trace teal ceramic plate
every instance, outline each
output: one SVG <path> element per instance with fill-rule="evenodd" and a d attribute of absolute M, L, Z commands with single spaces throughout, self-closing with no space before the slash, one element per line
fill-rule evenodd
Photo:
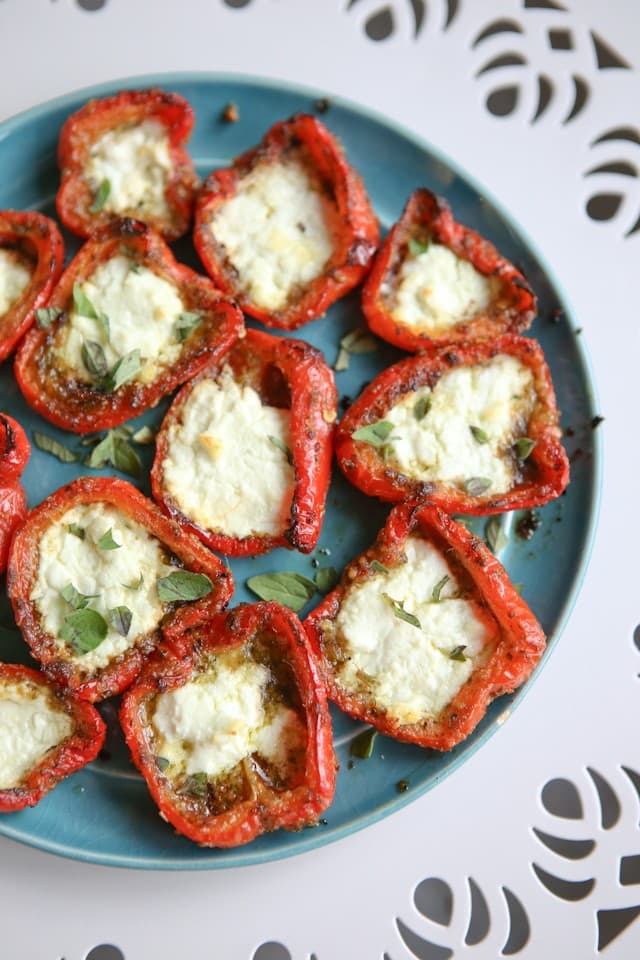
<path fill-rule="evenodd" d="M 579 336 L 551 274 L 502 209 L 437 151 L 382 118 L 345 103 L 332 101 L 321 119 L 343 142 L 350 160 L 362 174 L 377 213 L 385 230 L 397 219 L 411 190 L 424 185 L 448 197 L 457 219 L 479 231 L 522 268 L 539 297 L 540 311 L 531 333 L 541 341 L 552 371 L 572 463 L 572 482 L 566 495 L 540 511 L 541 526 L 529 542 L 513 536 L 500 556 L 550 637 L 548 655 L 564 626 L 584 572 L 595 524 L 600 455 L 591 420 L 596 413 L 593 386 Z M 175 834 L 159 817 L 143 782 L 131 764 L 116 723 L 117 703 L 101 706 L 111 731 L 101 759 L 61 784 L 34 809 L 0 817 L 0 833 L 48 851 L 103 864 L 150 868 L 208 869 L 251 864 L 292 855 L 338 839 L 385 816 L 419 796 L 459 766 L 497 729 L 501 715 L 521 699 L 526 687 L 513 696 L 496 701 L 471 738 L 445 756 L 378 736 L 371 759 L 350 761 L 348 745 L 361 726 L 334 710 L 334 734 L 340 765 L 335 801 L 320 826 L 294 834 L 281 831 L 262 837 L 244 848 L 224 851 L 203 850 Z M 256 143 L 273 123 L 296 112 L 318 110 L 314 92 L 256 80 L 214 75 L 149 76 L 93 88 L 36 108 L 0 125 L 0 208 L 36 208 L 55 217 L 54 198 L 57 187 L 56 144 L 62 121 L 92 96 L 102 96 L 130 86 L 161 86 L 187 97 L 198 117 L 189 148 L 201 175 L 228 163 L 234 156 Z M 388 510 L 350 487 L 336 472 L 329 493 L 327 516 L 315 560 L 339 568 L 372 542 Z M 362 321 L 357 294 L 335 305 L 326 315 L 296 333 L 321 349 L 331 365 L 335 362 L 340 338 Z M 35 450 L 24 477 L 32 507 L 56 488 L 88 470 Z M 236 588 L 234 602 L 254 599 L 244 585 L 247 578 L 259 572 L 295 570 L 313 577 L 312 558 L 281 550 L 260 558 L 231 562 Z M 343 405 L 383 368 L 400 358 L 400 352 L 382 343 L 375 353 L 353 357 L 349 370 L 336 374 Z M 30 434 L 35 428 L 76 444 L 78 439 L 50 427 L 26 407 L 13 378 L 11 362 L 0 369 L 0 407 L 18 418 Z M 0 611 L 0 660 L 28 662 L 26 647 L 16 629 L 3 590 Z M 221 112 L 230 100 L 239 107 L 239 123 L 223 122 Z M 166 410 L 166 402 L 136 422 L 157 425 Z M 177 257 L 198 264 L 189 242 L 176 244 Z M 141 488 L 149 494 L 148 471 L 152 450 L 140 448 L 146 466 Z M 77 250 L 77 239 L 66 236 L 68 254 Z M 485 520 L 472 523 L 482 536 Z M 400 780 L 409 785 L 405 793 L 397 791 Z"/>

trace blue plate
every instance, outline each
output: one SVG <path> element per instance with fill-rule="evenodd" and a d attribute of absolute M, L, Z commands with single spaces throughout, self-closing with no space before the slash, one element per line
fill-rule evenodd
<path fill-rule="evenodd" d="M 601 457 L 597 434 L 590 425 L 596 411 L 593 385 L 581 339 L 549 270 L 500 207 L 440 153 L 383 118 L 334 99 L 321 118 L 341 140 L 353 165 L 361 172 L 384 229 L 397 220 L 412 189 L 425 185 L 448 198 L 458 220 L 478 230 L 521 267 L 539 297 L 539 315 L 531 332 L 541 342 L 552 371 L 572 466 L 572 483 L 564 496 L 540 511 L 542 526 L 528 543 L 513 536 L 500 557 L 551 638 L 546 658 L 565 625 L 584 573 L 595 528 Z M 163 869 L 207 869 L 253 864 L 296 854 L 333 841 L 390 814 L 435 785 L 474 752 L 497 728 L 502 713 L 518 704 L 529 684 L 513 696 L 499 699 L 470 738 L 450 753 L 440 754 L 378 736 L 371 759 L 350 761 L 348 744 L 361 727 L 334 709 L 334 733 L 340 768 L 335 801 L 320 826 L 297 833 L 278 831 L 234 850 L 203 850 L 176 834 L 161 820 L 142 780 L 130 762 L 117 723 L 115 702 L 101 706 L 111 731 L 101 759 L 56 787 L 36 808 L 0 817 L 0 834 L 61 855 L 104 864 Z M 61 123 L 90 97 L 109 95 L 120 89 L 158 85 L 186 96 L 195 109 L 197 120 L 190 147 L 200 175 L 229 163 L 234 156 L 258 142 L 271 124 L 298 111 L 315 112 L 317 92 L 233 76 L 176 74 L 136 78 L 75 93 L 29 111 L 0 125 L 0 208 L 35 208 L 55 217 L 54 198 L 58 183 L 56 148 Z M 336 471 L 329 493 L 327 516 L 315 559 L 339 569 L 374 540 L 388 509 L 352 489 Z M 330 365 L 335 361 L 341 336 L 362 322 L 358 295 L 351 295 L 296 334 L 322 349 Z M 24 478 L 31 506 L 88 469 L 62 463 L 35 448 Z M 312 558 L 280 549 L 262 558 L 231 562 L 236 588 L 234 602 L 255 599 L 244 585 L 247 578 L 259 572 L 294 570 L 313 577 Z M 401 357 L 400 352 L 382 343 L 376 353 L 353 357 L 349 369 L 336 375 L 344 405 L 381 370 Z M 30 434 L 35 428 L 77 445 L 77 439 L 52 427 L 28 409 L 16 385 L 10 362 L 0 369 L 0 407 L 16 417 Z M 26 662 L 30 659 L 3 592 L 0 602 L 0 660 Z M 239 123 L 224 123 L 220 114 L 230 100 L 239 107 Z M 167 407 L 167 401 L 135 422 L 158 425 Z M 176 244 L 178 258 L 198 265 L 190 241 Z M 69 255 L 78 248 L 78 240 L 66 235 Z M 482 536 L 485 522 L 482 518 L 470 523 Z M 142 447 L 146 469 L 153 451 Z M 140 488 L 149 493 L 147 469 Z M 409 784 L 405 793 L 397 791 L 400 780 Z"/>

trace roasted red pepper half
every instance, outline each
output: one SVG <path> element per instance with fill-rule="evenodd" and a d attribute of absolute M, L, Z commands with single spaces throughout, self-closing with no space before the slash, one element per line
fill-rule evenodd
<path fill-rule="evenodd" d="M 26 495 L 19 481 L 30 455 L 30 446 L 25 433 L 19 423 L 7 415 L 0 412 L 0 575 L 5 571 L 11 539 L 14 533 L 24 521 L 27 513 Z"/>
<path fill-rule="evenodd" d="M 64 259 L 64 248 L 62 236 L 54 221 L 37 211 L 0 211 L 0 362 L 7 357 L 32 324 L 37 310 L 45 305 L 52 289 L 60 276 Z"/>
<path fill-rule="evenodd" d="M 156 454 L 151 477 L 153 494 L 165 511 L 189 527 L 209 547 L 232 556 L 256 555 L 281 546 L 309 552 L 316 546 L 323 520 L 332 459 L 332 438 L 337 412 L 337 394 L 333 374 L 319 351 L 302 341 L 276 337 L 250 329 L 219 364 L 207 367 L 196 379 L 185 386 L 173 402 L 156 439 Z"/>
<path fill-rule="evenodd" d="M 295 830 L 315 824 L 334 796 L 336 767 L 326 693 L 301 623 L 291 611 L 273 602 L 244 605 L 216 617 L 159 648 L 123 699 L 120 719 L 134 762 L 145 778 L 162 816 L 179 832 L 203 846 L 230 847 L 246 843 L 262 833 L 280 828 Z"/>
<path fill-rule="evenodd" d="M 186 234 L 190 224 L 195 194 L 199 184 L 192 161 L 184 146 L 190 135 L 194 122 L 194 112 L 188 102 L 177 94 L 155 89 L 124 91 L 114 96 L 90 101 L 65 121 L 61 131 L 58 149 L 58 161 L 61 172 L 61 183 L 56 200 L 58 213 L 65 227 L 85 238 L 115 217 L 130 216 L 146 222 L 170 241 Z"/>
<path fill-rule="evenodd" d="M 0 813 L 7 813 L 35 805 L 59 782 L 96 758 L 104 742 L 106 727 L 96 708 L 53 683 L 50 679 L 37 671 L 21 665 L 0 663 L 0 721 L 9 733 L 3 739 L 2 767 L 0 773 Z"/>
<path fill-rule="evenodd" d="M 513 692 L 531 673 L 545 649 L 545 636 L 535 617 L 510 582 L 504 568 L 478 538 L 439 509 L 427 504 L 404 502 L 392 510 L 374 545 L 348 565 L 337 588 L 310 614 L 304 625 L 315 653 L 319 658 L 330 698 L 352 716 L 397 739 L 447 751 L 467 737 L 483 717 L 490 702 L 501 694 Z"/>
<path fill-rule="evenodd" d="M 447 201 L 424 188 L 413 192 L 399 221 L 393 226 L 377 256 L 363 290 L 362 306 L 369 326 L 374 333 L 396 346 L 412 352 L 431 351 L 444 344 L 458 345 L 466 341 L 493 339 L 504 334 L 517 334 L 529 327 L 536 313 L 536 297 L 521 273 L 497 251 L 494 246 L 474 231 L 456 222 Z"/>
<path fill-rule="evenodd" d="M 17 622 L 34 656 L 54 680 L 75 690 L 81 697 L 95 702 L 124 691 L 137 676 L 147 656 L 159 642 L 161 627 L 169 625 L 185 627 L 217 612 L 227 604 L 234 588 L 230 570 L 177 522 L 168 519 L 131 484 L 117 479 L 84 477 L 56 491 L 32 511 L 14 539 L 9 559 L 7 588 Z M 197 606 L 188 601 L 203 598 Z"/>
<path fill-rule="evenodd" d="M 561 494 L 569 481 L 569 463 L 560 441 L 559 417 L 550 373 L 539 345 L 531 339 L 506 336 L 489 343 L 478 341 L 403 360 L 384 371 L 368 386 L 348 410 L 336 431 L 335 447 L 338 463 L 349 480 L 366 493 L 391 502 L 409 498 L 426 498 L 450 513 L 487 514 L 541 505 Z"/>
<path fill-rule="evenodd" d="M 142 222 L 126 219 L 116 220 L 99 230 L 82 248 L 65 271 L 50 297 L 48 327 L 35 326 L 24 339 L 16 357 L 16 377 L 27 402 L 41 415 L 58 426 L 81 434 L 115 426 L 158 403 L 160 398 L 191 378 L 208 363 L 225 355 L 243 328 L 242 312 L 215 289 L 211 281 L 176 261 L 163 239 Z"/>
<path fill-rule="evenodd" d="M 379 239 L 379 227 L 361 178 L 349 164 L 337 139 L 314 117 L 299 114 L 270 128 L 260 145 L 239 156 L 230 168 L 212 172 L 205 182 L 197 200 L 194 236 L 195 246 L 210 276 L 223 292 L 235 298 L 245 312 L 268 325 L 291 330 L 323 314 L 329 306 L 357 285 L 366 276 Z"/>

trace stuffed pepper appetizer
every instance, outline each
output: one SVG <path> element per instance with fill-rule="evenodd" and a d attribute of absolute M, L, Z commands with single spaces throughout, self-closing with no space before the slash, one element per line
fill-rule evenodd
<path fill-rule="evenodd" d="M 229 847 L 248 842 L 260 833 L 283 827 L 296 830 L 315 824 L 334 796 L 336 767 L 326 695 L 304 632 L 294 613 L 274 602 L 240 606 L 174 639 L 174 643 L 159 648 L 123 699 L 121 722 L 134 762 L 145 778 L 162 815 L 177 831 L 204 846 Z"/>
<path fill-rule="evenodd" d="M 33 806 L 60 781 L 96 758 L 104 742 L 106 728 L 96 708 L 65 690 L 61 689 L 41 673 L 21 665 L 0 663 L 0 812 L 10 812 Z"/>
<path fill-rule="evenodd" d="M 243 316 L 236 306 L 222 297 L 209 280 L 176 261 L 166 243 L 146 225 L 135 220 L 120 219 L 101 229 L 84 245 L 64 273 L 50 298 L 46 321 L 33 328 L 22 343 L 16 359 L 16 377 L 27 402 L 46 419 L 63 428 L 84 433 L 115 426 L 156 404 L 161 398 L 227 352 L 243 328 Z"/>
<path fill-rule="evenodd" d="M 194 617 L 212 615 L 227 605 L 234 587 L 230 573 L 223 563 L 176 523 L 163 516 L 156 506 L 128 483 L 112 478 L 80 478 L 52 494 L 32 511 L 14 539 L 8 566 L 8 590 L 17 622 L 33 654 L 51 678 L 75 690 L 84 699 L 98 701 L 124 691 L 138 674 L 145 658 L 159 642 L 161 626 L 190 624 Z M 188 601 L 205 598 L 197 607 Z"/>
<path fill-rule="evenodd" d="M 505 570 L 479 539 L 440 510 L 427 504 L 404 503 L 393 509 L 374 546 L 347 566 L 338 587 L 311 613 L 304 625 L 315 653 L 319 656 L 330 699 L 354 717 L 395 738 L 440 750 L 449 750 L 468 736 L 484 715 L 488 705 L 496 696 L 515 690 L 530 674 L 545 648 L 545 636 L 532 613 L 508 580 Z"/>
<path fill-rule="evenodd" d="M 231 556 L 255 555 L 280 546 L 311 552 L 321 531 L 331 467 L 333 429 L 337 414 L 337 394 L 332 373 L 318 350 L 302 341 L 279 338 L 250 329 L 225 357 L 224 364 L 207 367 L 195 380 L 185 386 L 174 401 L 158 434 L 152 477 L 153 495 L 168 513 L 189 526 L 208 546 Z"/>
<path fill-rule="evenodd" d="M 194 125 L 194 113 L 187 101 L 179 95 L 155 89 L 120 92 L 115 96 L 90 101 L 65 121 L 61 131 L 58 149 L 58 161 L 61 172 L 61 183 L 56 200 L 58 213 L 66 228 L 81 236 L 88 237 L 98 228 L 116 217 L 129 216 L 145 222 L 170 242 L 186 233 L 190 224 L 195 194 L 199 184 L 192 161 L 184 147 Z"/>
<path fill-rule="evenodd" d="M 17 421 L 5 414 L 0 413 L 0 575 L 5 571 L 11 540 L 14 533 L 23 523 L 27 513 L 27 502 L 24 490 L 20 483 L 20 477 L 28 461 L 30 454 L 30 445 L 23 429 Z"/>
<path fill-rule="evenodd" d="M 541 505 L 561 494 L 569 481 L 569 464 L 560 440 L 559 418 L 550 374 L 539 345 L 531 339 L 506 336 L 490 343 L 481 341 L 406 359 L 385 370 L 367 387 L 342 419 L 336 434 L 336 457 L 347 478 L 364 492 L 390 502 L 411 498 L 426 498 L 450 513 L 486 514 Z"/>
<path fill-rule="evenodd" d="M 376 335 L 401 348 L 412 352 L 432 350 L 444 344 L 459 344 L 468 340 L 491 339 L 507 333 L 516 334 L 528 328 L 536 313 L 536 298 L 522 274 L 496 251 L 495 247 L 472 230 L 456 222 L 446 201 L 425 189 L 418 189 L 412 194 L 400 219 L 390 231 L 375 261 L 363 291 L 363 309 L 370 328 Z"/>
<path fill-rule="evenodd" d="M 32 211 L 21 212 L 12 210 L 0 211 L 0 362 L 7 357 L 32 324 L 37 314 L 46 314 L 45 304 L 62 270 L 64 258 L 64 247 L 61 235 L 55 222 L 42 214 Z"/>
<path fill-rule="evenodd" d="M 234 297 L 245 312 L 268 325 L 291 330 L 323 314 L 330 305 L 358 284 L 366 275 L 379 238 L 378 224 L 360 177 L 349 164 L 338 141 L 314 116 L 298 115 L 271 128 L 260 145 L 237 158 L 231 168 L 215 171 L 208 177 L 197 199 L 194 242 L 206 269 L 222 292 Z"/>

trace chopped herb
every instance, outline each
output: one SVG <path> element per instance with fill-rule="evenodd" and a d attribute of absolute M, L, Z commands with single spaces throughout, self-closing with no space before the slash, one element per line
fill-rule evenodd
<path fill-rule="evenodd" d="M 107 392 L 112 393 L 116 391 L 125 383 L 132 379 L 141 368 L 141 359 L 140 350 L 136 348 L 125 355 L 118 360 L 104 381 L 104 388 Z"/>
<path fill-rule="evenodd" d="M 116 469 L 130 476 L 139 477 L 142 471 L 142 464 L 137 454 L 124 437 L 115 430 L 110 430 L 97 444 L 84 461 L 85 465 L 95 469 L 102 469 L 106 464 L 110 464 Z"/>
<path fill-rule="evenodd" d="M 416 402 L 413 409 L 414 416 L 416 420 L 421 421 L 427 414 L 430 410 L 432 405 L 432 399 L 430 395 L 421 395 Z"/>
<path fill-rule="evenodd" d="M 76 610 L 81 610 L 86 608 L 91 600 L 96 598 L 100 595 L 85 595 L 79 592 L 75 586 L 70 581 L 61 591 L 61 597 Z"/>
<path fill-rule="evenodd" d="M 491 479 L 480 477 L 473 477 L 464 482 L 465 491 L 471 496 L 479 496 L 487 490 L 491 485 Z"/>
<path fill-rule="evenodd" d="M 189 776 L 186 780 L 179 792 L 182 794 L 188 794 L 195 797 L 204 798 L 207 796 L 208 782 L 207 774 L 204 772 L 199 772 Z"/>
<path fill-rule="evenodd" d="M 388 574 L 391 570 L 381 563 L 376 559 L 373 559 L 371 563 L 371 568 L 377 572 Z"/>
<path fill-rule="evenodd" d="M 140 590 L 144 583 L 144 577 L 141 573 L 138 582 L 133 584 L 122 584 L 126 589 L 136 591 Z"/>
<path fill-rule="evenodd" d="M 70 644 L 75 652 L 81 654 L 90 652 L 101 644 L 108 634 L 108 624 L 100 614 L 90 609 L 78 609 L 66 616 L 59 634 L 60 639 Z"/>
<path fill-rule="evenodd" d="M 396 783 L 396 789 L 399 793 L 403 793 L 408 791 L 409 787 L 409 780 L 402 779 Z"/>
<path fill-rule="evenodd" d="M 213 590 L 213 583 L 207 575 L 185 571 L 175 571 L 167 576 L 158 579 L 156 583 L 158 595 L 160 601 L 179 602 L 196 600 L 208 595 Z"/>
<path fill-rule="evenodd" d="M 433 588 L 430 600 L 430 602 L 437 603 L 441 602 L 441 594 L 444 587 L 450 580 L 450 575 L 444 575 L 436 584 Z"/>
<path fill-rule="evenodd" d="M 372 755 L 374 742 L 377 735 L 377 730 L 371 727 L 363 731 L 352 740 L 350 744 L 350 755 L 362 759 L 369 759 Z"/>
<path fill-rule="evenodd" d="M 110 624 L 121 636 L 126 637 L 129 632 L 133 615 L 131 610 L 127 606 L 121 605 L 108 610 L 108 620 Z"/>
<path fill-rule="evenodd" d="M 490 517 L 485 526 L 485 538 L 488 545 L 494 554 L 498 553 L 506 547 L 509 542 L 508 536 L 504 528 L 503 519 L 500 514 Z"/>
<path fill-rule="evenodd" d="M 394 614 L 397 618 L 402 620 L 419 629 L 421 629 L 420 621 L 415 616 L 404 609 L 404 601 L 397 601 L 388 594 L 383 592 L 383 597 L 389 602 L 393 609 Z"/>
<path fill-rule="evenodd" d="M 389 436 L 395 426 L 389 421 L 382 420 L 375 423 L 364 426 L 355 431 L 352 435 L 352 439 L 377 447 L 381 447 L 385 445 Z"/>
<path fill-rule="evenodd" d="M 428 251 L 430 246 L 430 240 L 420 241 L 414 238 L 410 238 L 408 244 L 408 248 L 411 255 L 416 257 Z"/>
<path fill-rule="evenodd" d="M 100 184 L 95 194 L 93 202 L 89 207 L 89 213 L 96 213 L 102 210 L 111 192 L 111 185 L 109 179 L 103 179 Z"/>
<path fill-rule="evenodd" d="M 513 447 L 517 458 L 522 461 L 526 460 L 530 455 L 538 442 L 526 437 L 522 437 L 515 441 Z"/>
<path fill-rule="evenodd" d="M 71 534 L 82 540 L 86 539 L 85 538 L 85 529 L 76 523 L 66 524 L 66 530 Z"/>
<path fill-rule="evenodd" d="M 136 443 L 140 445 L 144 445 L 152 443 L 155 438 L 155 433 L 147 426 L 143 426 L 132 435 L 131 439 Z"/>
<path fill-rule="evenodd" d="M 82 344 L 81 352 L 83 363 L 90 374 L 95 378 L 101 380 L 108 374 L 108 366 L 105 354 L 102 345 L 95 341 L 87 341 Z"/>
<path fill-rule="evenodd" d="M 96 322 L 103 335 L 104 339 L 108 342 L 110 338 L 110 322 L 109 318 L 106 313 L 101 313 L 97 319 L 96 317 Z"/>
<path fill-rule="evenodd" d="M 50 453 L 63 463 L 70 463 L 79 461 L 80 458 L 78 454 L 70 450 L 54 438 L 51 437 L 38 431 L 33 431 L 32 435 L 36 446 L 41 450 Z"/>
<path fill-rule="evenodd" d="M 102 536 L 97 543 L 98 548 L 105 551 L 113 550 L 121 548 L 123 546 L 114 540 L 112 528 L 109 528 Z"/>
<path fill-rule="evenodd" d="M 315 111 L 321 114 L 325 113 L 329 110 L 330 106 L 330 100 L 325 97 L 315 99 L 314 103 L 314 107 Z"/>
<path fill-rule="evenodd" d="M 338 372 L 345 370 L 349 368 L 351 355 L 367 354 L 373 352 L 378 349 L 379 344 L 375 337 L 360 328 L 356 328 L 344 336 L 340 341 L 340 347 L 337 359 L 334 365 L 334 369 Z"/>
<path fill-rule="evenodd" d="M 170 762 L 167 758 L 160 756 L 155 756 L 155 762 L 157 767 L 162 773 L 170 766 Z"/>
<path fill-rule="evenodd" d="M 318 569 L 315 577 L 315 581 L 318 591 L 323 594 L 329 593 L 337 584 L 339 580 L 339 573 L 334 567 L 330 566 L 324 568 Z"/>
<path fill-rule="evenodd" d="M 268 435 L 269 441 L 284 454 L 289 464 L 293 466 L 293 458 L 292 453 L 290 449 L 283 441 L 276 437 L 272 435 Z"/>
<path fill-rule="evenodd" d="M 96 310 L 92 303 L 86 295 L 80 285 L 76 281 L 73 288 L 73 299 L 75 312 L 81 316 L 87 317 L 91 319 L 97 319 L 98 315 Z"/>
<path fill-rule="evenodd" d="M 516 533 L 519 538 L 525 540 L 530 540 L 541 525 L 542 521 L 536 510 L 527 510 L 517 523 L 516 528 Z"/>
<path fill-rule="evenodd" d="M 469 429 L 473 437 L 478 444 L 484 444 L 488 443 L 489 438 L 486 432 L 481 428 L 475 425 L 470 425 Z"/>
<path fill-rule="evenodd" d="M 35 314 L 37 326 L 42 329 L 49 329 L 51 326 L 64 312 L 61 308 L 53 307 L 36 308 Z"/>
<path fill-rule="evenodd" d="M 466 662 L 467 658 L 464 654 L 464 652 L 466 649 L 467 645 L 458 645 L 452 649 L 449 653 L 449 659 L 456 661 L 462 662 Z"/>
<path fill-rule="evenodd" d="M 299 612 L 313 596 L 316 591 L 316 583 L 303 575 L 293 572 L 280 572 L 256 575 L 246 581 L 248 587 L 263 600 L 274 600 L 288 607 L 295 612 Z"/>
<path fill-rule="evenodd" d="M 202 320 L 202 316 L 199 312 L 185 311 L 180 314 L 176 322 L 175 327 L 177 338 L 182 341 L 186 340 L 193 331 L 198 327 Z"/>

